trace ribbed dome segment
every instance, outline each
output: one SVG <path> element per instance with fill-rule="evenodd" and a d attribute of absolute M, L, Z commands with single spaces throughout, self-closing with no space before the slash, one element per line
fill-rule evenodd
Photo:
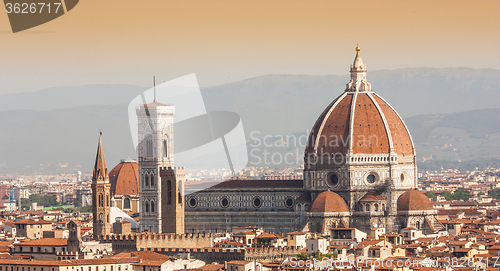
<path fill-rule="evenodd" d="M 337 194 L 329 190 L 328 190 L 319 194 L 309 208 L 309 212 L 319 213 L 342 212 L 349 212 L 349 208 L 343 199 Z"/>
<path fill-rule="evenodd" d="M 398 198 L 397 203 L 397 211 L 413 211 L 430 210 L 434 210 L 433 205 L 426 195 L 421 192 L 414 189 L 410 189 L 404 193 Z"/>
<path fill-rule="evenodd" d="M 109 175 L 110 182 L 111 186 L 110 190 L 112 195 L 138 195 L 139 193 L 138 165 L 134 160 L 126 159 L 112 169 Z"/>
<path fill-rule="evenodd" d="M 319 156 L 327 154 L 347 154 L 352 143 L 352 154 L 388 154 L 392 147 L 396 154 L 413 154 L 413 144 L 408 129 L 402 120 L 392 107 L 375 93 L 345 93 L 328 106 L 316 122 L 310 134 L 306 148 L 306 154 L 316 153 Z M 352 121 L 352 130 L 350 127 Z"/>

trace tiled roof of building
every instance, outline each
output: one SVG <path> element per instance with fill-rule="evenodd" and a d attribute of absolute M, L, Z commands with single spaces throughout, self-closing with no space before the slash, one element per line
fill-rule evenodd
<path fill-rule="evenodd" d="M 230 189 L 251 188 L 303 188 L 303 180 L 228 180 L 217 184 L 207 189 Z"/>
<path fill-rule="evenodd" d="M 44 260 L 22 259 L 16 258 L 4 259 L 0 259 L 0 265 L 29 265 L 34 266 L 32 265 L 41 266 L 74 266 L 89 265 L 108 264 L 131 263 L 135 263 L 140 261 L 140 259 L 136 257 L 128 258 L 124 257 L 120 258 L 116 258 L 101 258 L 91 259 L 69 260 Z"/>
<path fill-rule="evenodd" d="M 371 191 L 364 195 L 359 201 L 385 201 L 386 199 L 376 191 L 375 190 L 371 190 Z"/>
<path fill-rule="evenodd" d="M 18 243 L 14 244 L 14 246 L 66 246 L 67 244 L 67 238 L 40 238 L 42 239 L 31 240 Z"/>
<path fill-rule="evenodd" d="M 309 208 L 309 212 L 319 213 L 342 212 L 349 212 L 349 208 L 343 199 L 339 195 L 334 192 L 328 190 L 319 194 Z"/>
<path fill-rule="evenodd" d="M 164 261 L 169 259 L 170 257 L 169 256 L 150 251 L 136 251 L 134 252 L 122 252 L 112 257 L 115 258 L 119 258 L 136 257 L 142 260 L 149 260 L 158 261 L 162 260 Z"/>
<path fill-rule="evenodd" d="M 407 211 L 428 210 L 435 210 L 431 202 L 426 195 L 421 192 L 414 189 L 410 189 L 402 194 L 397 201 L 397 211 Z"/>
<path fill-rule="evenodd" d="M 133 265 L 140 266 L 153 266 L 157 267 L 162 265 L 163 264 L 169 260 L 141 260 L 141 261 L 134 263 L 133 264 Z"/>
<path fill-rule="evenodd" d="M 149 107 L 164 106 L 169 106 L 171 105 L 167 104 L 160 103 L 155 100 L 155 101 L 145 104 L 139 105 L 142 107 Z"/>
<path fill-rule="evenodd" d="M 41 219 L 23 219 L 23 220 L 15 222 L 13 223 L 16 224 L 51 224 L 54 222 L 50 221 Z"/>

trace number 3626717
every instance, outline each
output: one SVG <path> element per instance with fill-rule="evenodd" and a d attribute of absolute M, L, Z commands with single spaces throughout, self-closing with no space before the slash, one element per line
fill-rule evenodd
<path fill-rule="evenodd" d="M 31 4 L 25 3 L 7 3 L 6 6 L 5 4 L 7 13 L 26 13 L 24 14 L 31 13 L 40 13 L 44 12 L 49 13 L 58 13 L 58 11 L 61 5 L 61 3 L 29 3 Z"/>

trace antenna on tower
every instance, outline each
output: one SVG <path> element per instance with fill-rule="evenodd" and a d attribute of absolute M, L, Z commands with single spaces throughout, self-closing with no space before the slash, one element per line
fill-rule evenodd
<path fill-rule="evenodd" d="M 153 76 L 154 90 L 154 102 L 156 102 L 156 96 L 155 81 L 155 76 Z"/>

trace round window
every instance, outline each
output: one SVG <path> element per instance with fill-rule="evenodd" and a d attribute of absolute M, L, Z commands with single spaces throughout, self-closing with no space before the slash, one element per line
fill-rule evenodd
<path fill-rule="evenodd" d="M 369 174 L 367 177 L 367 182 L 370 183 L 374 183 L 376 180 L 376 176 L 373 174 Z"/>
<path fill-rule="evenodd" d="M 287 198 L 285 201 L 285 206 L 289 208 L 290 208 L 292 207 L 294 202 L 292 198 Z"/>
<path fill-rule="evenodd" d="M 400 176 L 402 182 L 403 182 L 405 178 L 404 174 L 401 174 L 401 178 Z"/>
<path fill-rule="evenodd" d="M 336 186 L 339 182 L 339 178 L 337 174 L 334 173 L 330 175 L 328 179 L 328 182 L 330 186 Z"/>
<path fill-rule="evenodd" d="M 259 197 L 255 197 L 253 201 L 253 203 L 254 207 L 259 208 L 261 206 L 262 202 L 260 198 Z"/>
<path fill-rule="evenodd" d="M 197 200 L 194 198 L 190 198 L 188 202 L 189 202 L 189 206 L 191 207 L 195 207 L 197 204 Z"/>
<path fill-rule="evenodd" d="M 221 206 L 225 208 L 229 206 L 229 202 L 227 198 L 223 198 L 221 201 Z"/>

